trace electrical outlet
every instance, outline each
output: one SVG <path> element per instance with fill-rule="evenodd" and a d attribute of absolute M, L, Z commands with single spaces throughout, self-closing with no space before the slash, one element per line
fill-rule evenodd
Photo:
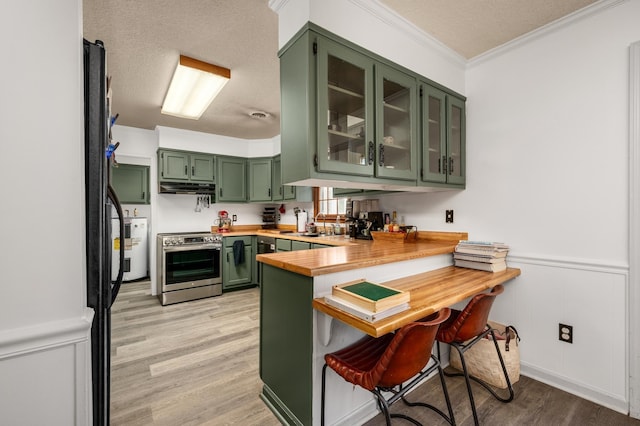
<path fill-rule="evenodd" d="M 562 324 L 560 322 L 559 327 L 559 340 L 565 342 L 569 343 L 573 343 L 573 326 Z"/>
<path fill-rule="evenodd" d="M 454 221 L 453 216 L 454 218 L 454 211 L 452 210 L 446 210 L 445 221 L 447 223 L 453 223 Z"/>
<path fill-rule="evenodd" d="M 233 214 L 235 215 L 232 215 L 232 221 L 235 222 L 237 221 L 237 215 Z"/>

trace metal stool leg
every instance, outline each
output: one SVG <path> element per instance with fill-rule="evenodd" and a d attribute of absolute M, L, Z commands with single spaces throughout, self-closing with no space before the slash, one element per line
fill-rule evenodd
<path fill-rule="evenodd" d="M 321 426 L 324 426 L 325 422 L 325 399 L 326 377 L 326 370 L 328 366 L 325 362 L 322 371 L 322 379 L 321 384 L 322 382 L 321 399 Z"/>

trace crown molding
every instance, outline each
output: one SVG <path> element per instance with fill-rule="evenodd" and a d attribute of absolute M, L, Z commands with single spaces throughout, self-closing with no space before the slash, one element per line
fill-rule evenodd
<path fill-rule="evenodd" d="M 278 13 L 286 4 L 290 0 L 269 0 L 268 5 L 268 7 L 272 9 L 274 12 Z"/>
<path fill-rule="evenodd" d="M 503 44 L 474 57 L 467 61 L 467 69 L 472 68 L 485 62 L 531 42 L 587 18 L 600 13 L 610 8 L 616 7 L 631 0 L 602 0 L 556 20 Z"/>
<path fill-rule="evenodd" d="M 412 23 L 396 13 L 396 12 L 377 0 L 348 0 L 353 4 L 376 18 L 387 25 L 396 29 L 419 44 L 431 49 L 438 51 L 443 57 L 458 66 L 466 66 L 468 60 L 453 50 L 434 37 L 419 28 Z"/>

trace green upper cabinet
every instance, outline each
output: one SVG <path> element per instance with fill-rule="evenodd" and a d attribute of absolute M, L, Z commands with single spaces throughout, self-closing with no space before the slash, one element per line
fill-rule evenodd
<path fill-rule="evenodd" d="M 191 182 L 214 183 L 215 169 L 214 171 L 215 157 L 213 154 L 196 153 L 183 151 L 178 151 L 161 149 L 158 150 L 159 176 L 159 181 L 178 181 Z"/>
<path fill-rule="evenodd" d="M 296 187 L 291 185 L 282 185 L 281 165 L 281 161 L 280 156 L 275 156 L 272 161 L 272 201 L 296 200 Z"/>
<path fill-rule="evenodd" d="M 454 175 L 442 182 L 420 177 L 423 119 L 421 112 L 420 82 L 425 81 L 441 90 L 453 99 L 461 100 L 464 108 L 464 98 L 416 73 L 356 45 L 311 23 L 307 23 L 280 52 L 281 118 L 281 150 L 283 182 L 304 186 L 328 186 L 342 188 L 356 188 L 394 191 L 419 190 L 419 186 L 461 188 Z M 454 164 L 453 173 L 464 173 L 464 126 L 459 133 L 450 136 L 459 138 L 462 157 L 450 156 L 446 161 L 460 161 L 461 169 Z M 451 119 L 455 120 L 456 114 L 464 120 L 463 109 L 451 111 Z M 454 153 L 453 144 L 446 147 Z"/>
<path fill-rule="evenodd" d="M 234 202 L 247 202 L 247 189 L 247 174 L 246 170 L 247 164 L 247 159 L 238 157 L 216 156 L 216 175 L 217 179 L 216 188 L 217 201 Z"/>
<path fill-rule="evenodd" d="M 464 186 L 465 182 L 465 104 L 464 100 L 446 93 L 430 85 L 423 83 L 422 88 L 422 163 L 420 183 L 424 185 L 433 182 Z"/>
<path fill-rule="evenodd" d="M 417 80 L 413 77 L 385 65 L 380 64 L 376 66 L 376 130 L 377 154 L 377 176 L 400 179 L 417 180 L 417 165 L 416 156 L 418 122 L 417 117 Z"/>
<path fill-rule="evenodd" d="M 213 155 L 203 154 L 190 154 L 191 176 L 191 182 L 214 182 L 214 170 L 215 158 Z"/>
<path fill-rule="evenodd" d="M 272 201 L 273 192 L 272 185 L 272 158 L 252 158 L 248 160 L 249 178 L 249 201 Z"/>
<path fill-rule="evenodd" d="M 318 131 L 318 171 L 399 179 L 416 180 L 417 172 L 416 152 L 418 123 L 417 118 L 417 78 L 377 62 L 366 56 L 333 41 L 318 37 L 317 43 Z"/>
<path fill-rule="evenodd" d="M 319 37 L 317 41 L 317 79 L 318 107 L 317 126 L 318 130 L 317 143 L 318 171 L 332 172 L 366 176 L 374 176 L 373 109 L 374 95 L 374 62 L 369 58 L 353 50 L 327 39 Z"/>
<path fill-rule="evenodd" d="M 122 164 L 118 164 L 117 167 L 111 167 L 111 183 L 121 203 L 128 204 L 149 204 L 149 166 Z"/>

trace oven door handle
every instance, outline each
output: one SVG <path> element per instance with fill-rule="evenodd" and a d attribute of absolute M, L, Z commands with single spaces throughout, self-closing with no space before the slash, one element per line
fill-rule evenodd
<path fill-rule="evenodd" d="M 221 250 L 221 245 L 213 245 L 201 244 L 203 245 L 197 244 L 199 245 L 194 245 L 172 246 L 164 246 L 162 249 L 164 253 L 172 252 L 189 251 L 205 249 Z"/>

